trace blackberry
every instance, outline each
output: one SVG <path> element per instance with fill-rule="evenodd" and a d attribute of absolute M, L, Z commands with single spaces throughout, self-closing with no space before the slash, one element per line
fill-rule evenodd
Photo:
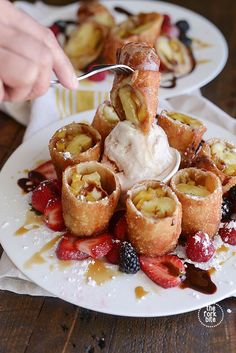
<path fill-rule="evenodd" d="M 190 28 L 190 27 L 189 23 L 185 20 L 180 20 L 176 22 L 176 26 L 179 28 L 180 32 L 184 33 L 185 34 Z"/>
<path fill-rule="evenodd" d="M 127 242 L 123 242 L 120 248 L 120 262 L 119 269 L 122 273 L 123 272 L 130 274 L 134 274 L 137 273 L 140 269 L 140 264 L 139 259 L 135 250 L 131 244 Z"/>
<path fill-rule="evenodd" d="M 233 204 L 231 200 L 231 199 L 224 197 L 222 203 L 221 207 L 222 215 L 222 220 L 228 220 L 230 217 L 232 213 Z"/>
<path fill-rule="evenodd" d="M 234 185 L 231 189 L 230 187 L 229 193 L 229 197 L 232 201 L 236 201 L 236 185 Z"/>

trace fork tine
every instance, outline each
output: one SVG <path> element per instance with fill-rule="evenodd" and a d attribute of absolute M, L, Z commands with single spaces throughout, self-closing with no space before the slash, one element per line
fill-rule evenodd
<path fill-rule="evenodd" d="M 132 71 L 125 68 L 118 68 L 120 67 L 116 68 L 115 67 L 114 71 L 122 74 L 130 74 L 131 72 Z"/>

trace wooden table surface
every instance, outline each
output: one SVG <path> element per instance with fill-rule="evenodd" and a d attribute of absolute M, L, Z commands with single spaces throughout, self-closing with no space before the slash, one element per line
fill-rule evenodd
<path fill-rule="evenodd" d="M 206 328 L 198 322 L 197 311 L 172 317 L 154 318 L 133 318 L 117 317 L 94 312 L 77 307 L 58 299 L 18 295 L 5 291 L 0 291 L 0 353 L 45 353 L 68 353 L 72 352 L 85 353 L 159 353 L 163 352 L 204 353 L 212 352 L 217 353 L 236 352 L 236 298 L 230 298 L 220 302 L 225 314 L 223 322 L 217 328 Z M 229 45 L 229 59 L 222 73 L 214 80 L 202 89 L 202 94 L 211 100 L 232 116 L 236 115 L 236 97 L 235 93 L 236 79 L 235 59 L 236 55 L 236 23 L 235 19 L 236 9 L 236 2 L 232 0 L 210 0 L 206 1 L 184 0 L 171 1 L 172 2 L 189 8 L 201 14 L 217 25 L 223 33 Z M 0 161 L 1 167 L 21 142 L 25 128 L 5 114 L 0 113 Z M 48 3 L 56 3 L 56 1 L 48 1 Z"/>

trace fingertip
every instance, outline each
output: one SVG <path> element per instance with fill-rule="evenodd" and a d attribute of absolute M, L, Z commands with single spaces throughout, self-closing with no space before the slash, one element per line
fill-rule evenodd
<path fill-rule="evenodd" d="M 71 87 L 68 87 L 73 90 L 79 89 L 78 88 L 78 83 L 79 85 L 77 77 L 75 73 L 72 74 L 71 83 Z"/>

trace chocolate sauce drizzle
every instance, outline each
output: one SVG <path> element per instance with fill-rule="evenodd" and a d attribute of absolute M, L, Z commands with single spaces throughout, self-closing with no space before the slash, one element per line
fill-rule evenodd
<path fill-rule="evenodd" d="M 186 277 L 180 286 L 180 288 L 184 289 L 185 288 L 190 288 L 199 292 L 210 295 L 215 293 L 217 289 L 216 285 L 212 282 L 209 272 L 196 267 L 192 264 L 187 263 L 186 272 Z"/>
<path fill-rule="evenodd" d="M 133 16 L 133 14 L 129 11 L 121 7 L 117 6 L 115 6 L 114 9 L 116 12 L 126 15 L 129 17 L 129 16 Z"/>

